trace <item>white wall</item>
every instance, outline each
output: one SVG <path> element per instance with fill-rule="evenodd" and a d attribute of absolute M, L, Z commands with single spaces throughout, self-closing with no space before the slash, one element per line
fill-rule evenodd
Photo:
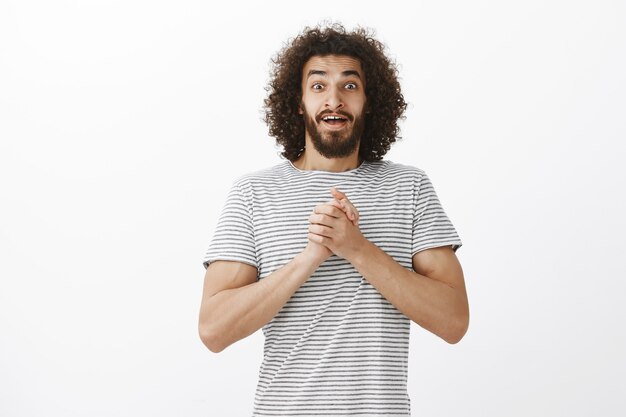
<path fill-rule="evenodd" d="M 618 261 L 625 248 L 626 30 L 626 5 L 620 1 L 434 1 L 400 2 L 360 1 L 302 3 L 270 1 L 214 5 L 208 1 L 1 1 L 0 9 L 0 416 L 241 416 L 250 415 L 263 342 L 260 332 L 216 355 L 205 349 L 197 336 L 196 325 L 204 271 L 201 260 L 231 181 L 239 175 L 280 161 L 260 115 L 270 57 L 305 26 L 327 19 L 373 27 L 400 65 L 404 95 L 411 104 L 402 127 L 405 140 L 391 151 L 387 159 L 419 166 L 428 172 L 465 245 L 457 253 L 464 267 L 471 310 L 470 331 L 459 344 L 451 346 L 414 324 L 412 331 L 409 386 L 414 416 L 619 416 L 625 408 L 624 265 Z"/>

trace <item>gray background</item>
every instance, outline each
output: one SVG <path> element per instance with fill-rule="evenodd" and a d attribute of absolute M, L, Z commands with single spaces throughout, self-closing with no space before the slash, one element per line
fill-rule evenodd
<path fill-rule="evenodd" d="M 619 260 L 624 250 L 626 102 L 626 7 L 624 1 L 466 1 L 231 2 L 218 6 L 207 1 L 5 1 L 0 2 L 0 403 L 1 416 L 249 416 L 264 342 L 260 331 L 215 356 L 200 343 L 196 328 L 204 270 L 200 263 L 231 182 L 236 176 L 280 162 L 260 113 L 271 57 L 289 37 L 325 18 L 373 27 L 399 64 L 404 95 L 410 104 L 402 130 L 404 138 L 388 155 L 388 159 L 421 167 L 429 174 L 465 245 L 457 252 L 465 272 L 471 311 L 470 331 L 458 345 L 449 345 L 416 325 L 412 325 L 409 384 L 413 416 L 619 416 L 625 408 L 624 267 Z"/>

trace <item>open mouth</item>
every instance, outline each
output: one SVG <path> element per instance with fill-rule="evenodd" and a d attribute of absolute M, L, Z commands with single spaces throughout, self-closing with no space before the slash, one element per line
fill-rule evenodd
<path fill-rule="evenodd" d="M 340 115 L 324 115 L 326 116 L 321 117 L 321 121 L 327 126 L 331 127 L 332 128 L 340 128 L 344 126 L 348 123 L 348 118 Z"/>

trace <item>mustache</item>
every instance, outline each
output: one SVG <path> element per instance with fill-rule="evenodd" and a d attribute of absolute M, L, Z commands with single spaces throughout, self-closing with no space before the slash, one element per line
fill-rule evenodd
<path fill-rule="evenodd" d="M 354 118 L 355 117 L 348 113 L 341 110 L 333 111 L 328 110 L 324 110 L 316 116 L 316 122 L 321 122 L 321 119 L 326 115 L 330 114 L 334 114 L 339 115 L 346 118 L 347 119 L 351 122 L 353 122 Z"/>

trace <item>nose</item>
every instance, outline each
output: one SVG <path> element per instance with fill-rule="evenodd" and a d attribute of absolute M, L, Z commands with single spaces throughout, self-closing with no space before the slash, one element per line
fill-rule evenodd
<path fill-rule="evenodd" d="M 325 107 L 331 110 L 341 109 L 344 105 L 340 89 L 336 88 L 337 87 L 333 87 L 326 90 L 328 91 L 326 99 Z"/>

